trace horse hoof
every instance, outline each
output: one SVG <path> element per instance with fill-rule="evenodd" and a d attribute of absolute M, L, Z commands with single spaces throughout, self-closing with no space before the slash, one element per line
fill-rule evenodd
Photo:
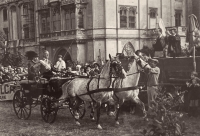
<path fill-rule="evenodd" d="M 76 120 L 76 125 L 79 126 L 81 126 L 81 124 L 77 121 Z"/>
<path fill-rule="evenodd" d="M 97 128 L 101 130 L 102 130 L 102 128 L 100 124 L 98 124 Z"/>
<path fill-rule="evenodd" d="M 115 124 L 118 125 L 119 125 L 119 121 L 116 121 Z"/>

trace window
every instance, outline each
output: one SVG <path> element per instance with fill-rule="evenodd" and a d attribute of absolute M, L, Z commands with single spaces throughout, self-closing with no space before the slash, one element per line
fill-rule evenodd
<path fill-rule="evenodd" d="M 75 9 L 73 8 L 71 9 L 65 10 L 65 30 L 68 30 L 75 29 Z"/>
<path fill-rule="evenodd" d="M 150 8 L 149 14 L 150 16 L 150 18 L 156 18 L 157 14 L 157 8 Z"/>
<path fill-rule="evenodd" d="M 3 21 L 7 21 L 7 9 L 3 9 Z"/>
<path fill-rule="evenodd" d="M 181 22 L 182 12 L 181 10 L 176 10 L 175 13 L 175 26 L 181 26 Z"/>
<path fill-rule="evenodd" d="M 22 36 L 24 39 L 33 38 L 35 37 L 35 24 L 34 19 L 35 21 L 34 16 L 34 2 L 26 2 L 28 3 L 24 3 L 22 7 L 22 19 L 20 19 L 24 21 L 21 21 L 23 29 L 23 33 Z"/>
<path fill-rule="evenodd" d="M 24 4 L 23 7 L 23 15 L 28 15 L 28 4 Z"/>
<path fill-rule="evenodd" d="M 23 27 L 24 35 L 24 39 L 28 39 L 29 37 L 29 35 L 30 31 L 29 33 L 29 28 L 28 24 L 24 24 Z"/>
<path fill-rule="evenodd" d="M 56 31 L 60 31 L 61 27 L 60 13 L 60 9 L 59 6 L 55 6 L 57 7 L 53 7 L 52 10 L 52 25 L 53 29 L 51 30 Z"/>
<path fill-rule="evenodd" d="M 49 10 L 43 10 L 45 11 L 41 13 L 41 33 L 49 33 L 50 31 L 50 15 Z"/>
<path fill-rule="evenodd" d="M 6 42 L 8 39 L 7 40 L 8 36 L 8 28 L 3 28 L 4 32 L 6 37 L 5 38 Z"/>
<path fill-rule="evenodd" d="M 121 6 L 120 9 L 120 28 L 136 28 L 136 7 L 127 7 Z"/>

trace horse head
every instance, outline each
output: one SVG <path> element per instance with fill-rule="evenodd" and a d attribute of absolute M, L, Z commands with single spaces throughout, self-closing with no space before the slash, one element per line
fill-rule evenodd
<path fill-rule="evenodd" d="M 141 58 L 135 54 L 134 54 L 133 58 L 135 58 L 133 59 L 137 61 L 136 62 L 139 67 L 138 66 L 138 71 L 143 71 L 145 69 L 150 69 L 151 68 L 149 64 Z"/>
<path fill-rule="evenodd" d="M 110 66 L 110 70 L 111 74 L 112 74 L 116 76 L 124 79 L 126 77 L 126 73 L 120 61 L 117 60 L 112 58 L 110 54 L 109 53 L 110 62 L 111 62 Z"/>

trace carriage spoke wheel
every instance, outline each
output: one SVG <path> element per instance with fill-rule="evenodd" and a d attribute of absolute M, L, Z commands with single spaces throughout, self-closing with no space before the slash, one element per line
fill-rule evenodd
<path fill-rule="evenodd" d="M 77 110 L 78 115 L 79 113 L 79 117 L 81 120 L 84 116 L 86 111 L 85 108 L 85 104 L 83 100 L 80 106 L 79 104 L 79 106 Z M 70 112 L 75 119 L 75 117 L 76 112 L 73 107 L 69 104 L 69 108 Z"/>
<path fill-rule="evenodd" d="M 31 114 L 31 105 L 29 101 L 25 95 L 25 94 L 22 90 L 18 90 L 14 95 L 13 100 L 13 105 L 15 113 L 19 119 L 23 119 L 25 120 L 29 118 Z"/>
<path fill-rule="evenodd" d="M 44 121 L 48 123 L 53 123 L 55 121 L 58 109 L 58 108 L 55 107 L 55 101 L 53 101 L 48 97 L 46 97 L 42 99 L 40 110 L 41 110 L 41 115 Z"/>

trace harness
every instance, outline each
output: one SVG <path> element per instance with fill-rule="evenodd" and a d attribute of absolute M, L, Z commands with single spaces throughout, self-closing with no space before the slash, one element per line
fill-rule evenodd
<path fill-rule="evenodd" d="M 115 79 L 112 84 L 112 88 L 114 89 L 114 95 L 118 100 L 119 102 L 119 98 L 116 94 L 116 92 L 119 92 L 133 90 L 138 89 L 138 86 L 129 87 L 123 88 L 122 83 L 123 85 L 123 80 L 124 79 L 120 78 L 121 82 L 121 86 L 120 84 L 121 88 L 114 88 L 114 85 L 116 81 L 118 78 L 115 78 Z M 143 69 L 148 65 L 150 64 L 147 63 L 142 67 L 140 58 L 139 57 L 136 61 L 138 65 L 137 66 L 137 72 L 132 73 L 125 76 L 129 76 L 140 73 L 140 69 L 139 71 L 138 66 L 139 64 L 142 69 Z"/>

